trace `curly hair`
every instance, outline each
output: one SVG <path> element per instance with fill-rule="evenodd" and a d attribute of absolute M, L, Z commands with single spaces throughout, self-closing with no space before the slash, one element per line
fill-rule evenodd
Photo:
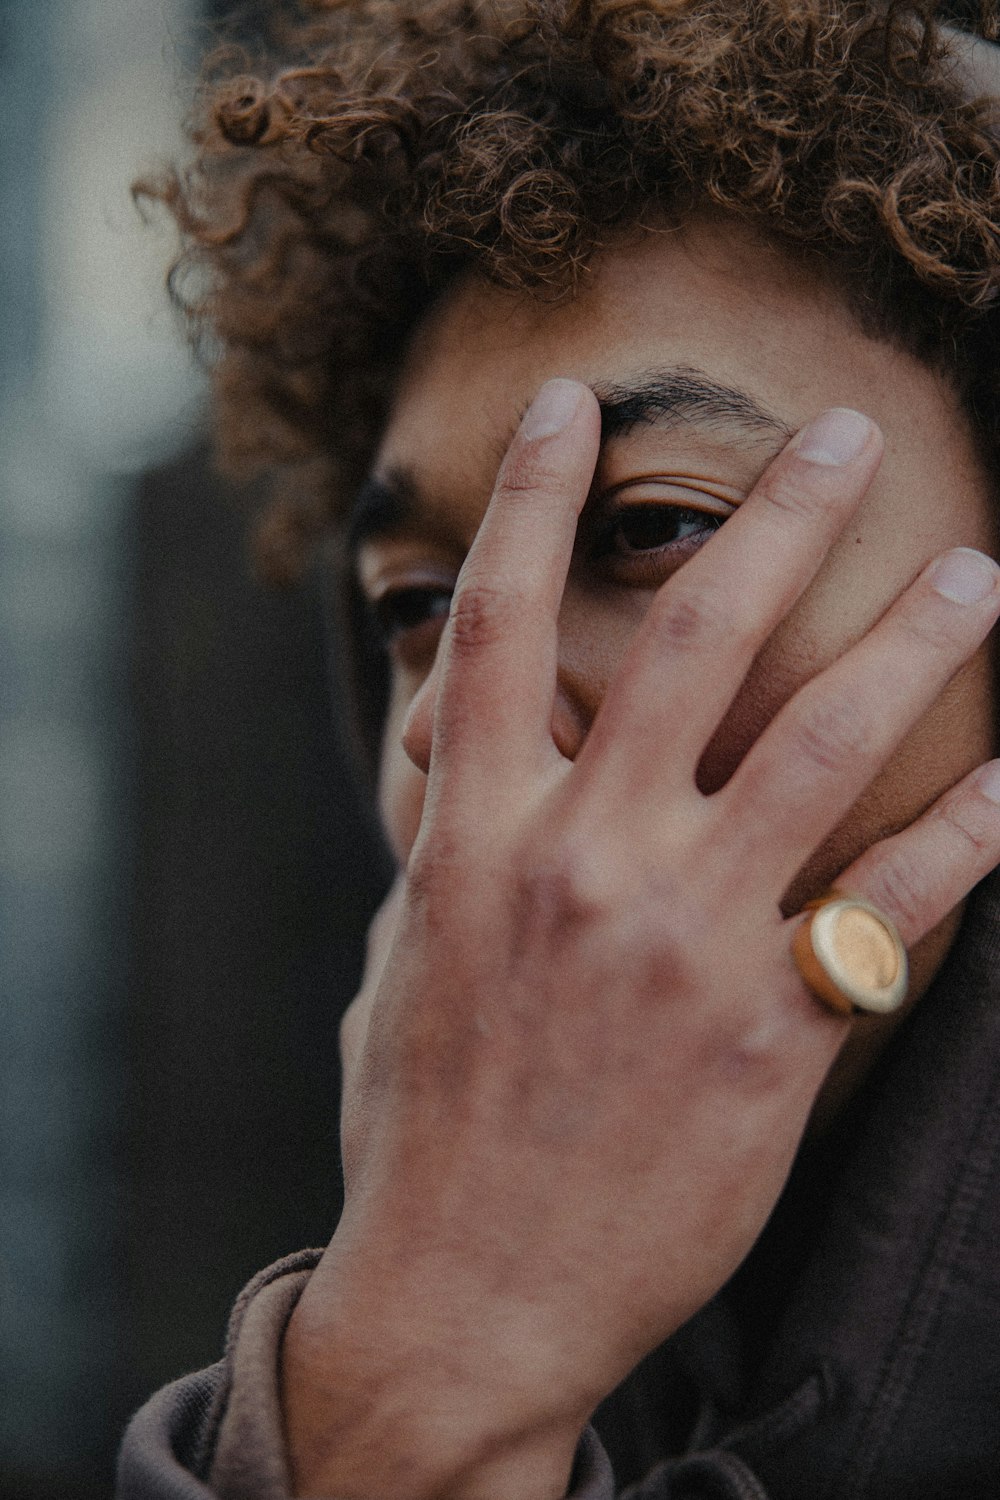
<path fill-rule="evenodd" d="M 954 380 L 993 471 L 1000 466 L 1000 134 L 993 103 L 967 99 L 932 3 L 874 3 L 870 0 L 302 0 L 275 25 L 273 48 L 254 65 L 231 48 L 209 61 L 191 125 L 194 161 L 137 190 L 167 204 L 181 229 L 184 249 L 171 274 L 172 292 L 211 358 L 220 451 L 231 467 L 268 469 L 277 480 L 258 533 L 261 556 L 272 577 L 292 575 L 317 536 L 336 526 L 384 424 L 397 369 L 413 327 L 456 274 L 471 272 L 522 293 L 553 299 L 573 296 L 599 251 L 629 227 L 678 218 L 704 204 L 716 205 L 811 259 L 835 277 L 864 328 L 907 348 Z M 986 38 L 997 36 L 996 6 L 987 3 L 969 29 Z"/>

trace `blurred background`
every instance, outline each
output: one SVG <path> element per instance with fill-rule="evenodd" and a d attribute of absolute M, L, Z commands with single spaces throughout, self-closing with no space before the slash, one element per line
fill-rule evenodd
<path fill-rule="evenodd" d="M 327 1240 L 338 1212 L 336 1027 L 359 973 L 362 930 L 387 881 L 387 860 L 335 729 L 321 577 L 278 595 L 254 586 L 244 554 L 248 497 L 213 474 L 204 439 L 204 391 L 162 290 L 170 232 L 143 227 L 129 196 L 131 180 L 180 148 L 179 125 L 201 55 L 231 7 L 212 0 L 0 0 L 0 192 L 0 1425 L 1 1500 L 83 1500 L 110 1495 L 114 1455 L 127 1415 L 157 1384 L 218 1357 L 229 1303 L 252 1272 L 284 1252 Z"/>
<path fill-rule="evenodd" d="M 359 975 L 363 929 L 387 882 L 388 862 L 335 726 L 323 578 L 314 574 L 293 591 L 269 595 L 252 584 L 244 544 L 249 497 L 213 474 L 204 437 L 204 391 L 162 289 L 172 236 L 142 224 L 130 198 L 130 181 L 180 149 L 179 126 L 201 56 L 224 23 L 253 35 L 253 4 L 236 17 L 226 0 L 0 0 L 0 983 L 0 1500 L 92 1500 L 110 1495 L 115 1451 L 127 1416 L 155 1386 L 218 1357 L 231 1299 L 254 1271 L 283 1253 L 328 1239 L 338 1212 L 336 1025 Z"/>

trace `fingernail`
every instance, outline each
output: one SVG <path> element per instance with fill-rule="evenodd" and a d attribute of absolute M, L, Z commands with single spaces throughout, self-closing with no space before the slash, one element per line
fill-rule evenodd
<path fill-rule="evenodd" d="M 1000 761 L 994 761 L 984 767 L 979 776 L 978 781 L 978 788 L 986 798 L 996 804 L 1000 804 Z"/>
<path fill-rule="evenodd" d="M 833 408 L 824 412 L 805 427 L 794 444 L 798 456 L 816 464 L 831 466 L 843 466 L 854 460 L 862 451 L 868 442 L 873 424 L 867 417 L 850 408 Z"/>
<path fill-rule="evenodd" d="M 929 579 L 935 590 L 944 597 L 956 603 L 968 605 L 983 600 L 995 589 L 998 575 L 997 566 L 991 559 L 976 550 L 968 548 L 956 548 L 935 561 L 929 571 Z"/>
<path fill-rule="evenodd" d="M 543 385 L 530 406 L 522 422 L 521 433 L 526 440 L 531 441 L 555 435 L 569 425 L 579 405 L 581 388 L 576 382 L 564 379 L 553 379 Z"/>

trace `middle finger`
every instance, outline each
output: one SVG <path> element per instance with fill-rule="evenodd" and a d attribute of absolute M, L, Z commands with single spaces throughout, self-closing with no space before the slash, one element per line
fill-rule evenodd
<path fill-rule="evenodd" d="M 831 545 L 866 493 L 881 459 L 883 440 L 876 425 L 857 411 L 835 407 L 809 423 L 773 461 L 736 514 L 659 591 L 601 707 L 579 760 L 582 767 L 610 780 L 629 795 L 647 796 L 665 783 L 692 785 L 696 766 L 708 740 L 727 710 L 760 648 L 813 579 Z"/>

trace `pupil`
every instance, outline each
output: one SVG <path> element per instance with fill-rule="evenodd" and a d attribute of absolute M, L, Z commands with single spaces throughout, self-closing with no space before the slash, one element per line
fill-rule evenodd
<path fill-rule="evenodd" d="M 632 513 L 622 516 L 618 525 L 618 533 L 626 551 L 650 550 L 690 535 L 705 526 L 707 518 L 702 515 L 668 506 L 637 506 Z"/>
<path fill-rule="evenodd" d="M 385 637 L 390 640 L 395 634 L 421 625 L 431 620 L 446 618 L 450 608 L 450 596 L 447 592 L 437 589 L 412 588 L 397 591 L 387 596 L 376 608 L 379 624 Z"/>

